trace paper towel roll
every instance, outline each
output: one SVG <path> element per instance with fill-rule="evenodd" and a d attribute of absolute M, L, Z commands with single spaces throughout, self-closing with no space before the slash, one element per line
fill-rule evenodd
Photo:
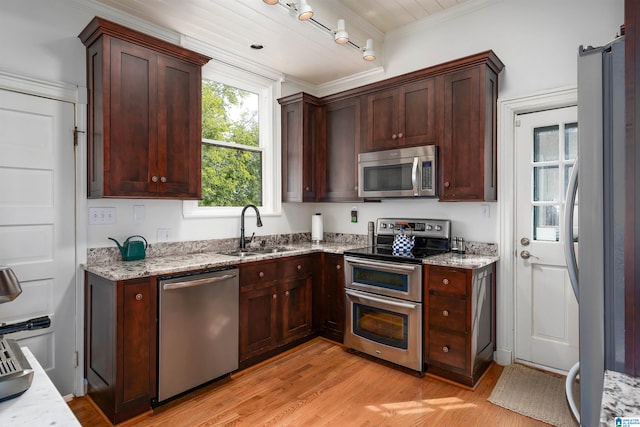
<path fill-rule="evenodd" d="M 317 213 L 312 216 L 312 229 L 311 236 L 312 242 L 319 242 L 323 240 L 323 226 L 322 215 L 319 213 Z"/>

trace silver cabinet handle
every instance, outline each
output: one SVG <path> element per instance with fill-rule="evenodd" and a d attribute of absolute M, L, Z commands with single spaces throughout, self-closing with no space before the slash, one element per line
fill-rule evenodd
<path fill-rule="evenodd" d="M 152 179 L 151 177 L 152 182 L 157 183 L 158 181 L 158 177 L 156 176 L 152 176 Z"/>
<path fill-rule="evenodd" d="M 442 313 L 444 317 L 448 317 L 449 315 L 449 314 L 448 310 L 443 310 L 443 312 Z"/>
<path fill-rule="evenodd" d="M 162 183 L 166 183 L 167 182 L 167 178 L 163 176 L 163 177 L 160 178 L 160 180 Z"/>
<path fill-rule="evenodd" d="M 449 279 L 445 278 L 442 281 L 442 282 L 444 285 L 448 285 L 450 283 Z"/>
<path fill-rule="evenodd" d="M 258 275 L 259 275 L 260 278 L 264 277 L 265 273 L 264 275 L 264 272 L 260 271 Z"/>
<path fill-rule="evenodd" d="M 143 295 L 139 293 L 135 295 L 135 299 L 138 301 L 139 301 L 143 299 Z"/>
<path fill-rule="evenodd" d="M 442 350 L 444 353 L 448 353 L 450 350 L 449 346 L 443 346 Z"/>

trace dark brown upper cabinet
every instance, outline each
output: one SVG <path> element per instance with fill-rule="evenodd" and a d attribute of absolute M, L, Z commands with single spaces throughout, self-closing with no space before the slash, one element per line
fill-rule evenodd
<path fill-rule="evenodd" d="M 423 145 L 436 145 L 439 149 L 439 177 L 438 192 L 440 201 L 497 201 L 497 112 L 498 76 L 504 65 L 493 51 L 487 51 L 318 99 L 302 93 L 281 99 L 283 120 L 283 201 L 363 201 L 358 197 L 357 158 L 359 153 Z M 312 100 L 313 109 L 303 106 Z M 299 104 L 291 106 L 293 100 Z"/>
<path fill-rule="evenodd" d="M 281 105 L 282 177 L 282 200 L 286 202 L 306 202 L 315 201 L 319 192 L 317 178 L 317 169 L 323 163 L 320 145 L 322 137 L 323 117 L 319 99 L 304 93 L 299 93 L 278 100 Z"/>
<path fill-rule="evenodd" d="M 88 163 L 88 197 L 200 199 L 201 193 L 201 68 L 210 58 L 138 32 L 100 18 L 94 18 L 78 36 L 87 48 L 87 84 L 89 92 Z"/>
<path fill-rule="evenodd" d="M 498 91 L 498 75 L 504 66 L 493 52 L 476 57 L 475 64 L 460 70 L 448 73 L 439 78 L 443 81 L 443 128 L 440 148 L 440 166 L 441 176 L 440 201 L 497 201 L 497 133 L 496 106 Z"/>
<path fill-rule="evenodd" d="M 380 90 L 363 96 L 363 122 L 364 140 L 363 151 L 375 151 L 431 144 L 436 142 L 436 128 L 435 78 L 428 78 L 423 80 L 405 84 L 398 87 Z"/>

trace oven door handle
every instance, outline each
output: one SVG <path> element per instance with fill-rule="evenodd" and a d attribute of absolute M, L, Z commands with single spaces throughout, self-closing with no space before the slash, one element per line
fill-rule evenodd
<path fill-rule="evenodd" d="M 365 300 L 376 302 L 382 304 L 409 309 L 415 309 L 418 307 L 414 304 L 401 302 L 389 299 L 383 299 L 368 295 L 363 294 L 363 293 L 347 289 L 345 289 L 346 295 L 358 298 Z"/>
<path fill-rule="evenodd" d="M 344 260 L 348 263 L 354 265 L 358 265 L 368 267 L 384 268 L 392 270 L 400 271 L 413 272 L 417 270 L 417 265 L 403 265 L 396 263 L 388 263 L 380 261 L 368 261 L 360 259 L 349 257 L 345 257 Z"/>

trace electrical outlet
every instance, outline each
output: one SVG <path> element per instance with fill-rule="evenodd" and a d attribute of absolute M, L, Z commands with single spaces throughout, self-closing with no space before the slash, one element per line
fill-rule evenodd
<path fill-rule="evenodd" d="M 145 206 L 143 205 L 134 205 L 134 222 L 139 223 L 143 222 L 145 218 Z"/>
<path fill-rule="evenodd" d="M 169 241 L 169 233 L 170 229 L 164 229 L 160 228 L 162 229 L 157 229 L 157 242 L 165 242 Z"/>
<path fill-rule="evenodd" d="M 89 225 L 110 225 L 116 223 L 116 207 L 95 207 L 93 208 L 89 208 Z"/>
<path fill-rule="evenodd" d="M 480 205 L 481 211 L 481 215 L 486 218 L 490 218 L 490 205 L 488 204 L 482 204 Z"/>

